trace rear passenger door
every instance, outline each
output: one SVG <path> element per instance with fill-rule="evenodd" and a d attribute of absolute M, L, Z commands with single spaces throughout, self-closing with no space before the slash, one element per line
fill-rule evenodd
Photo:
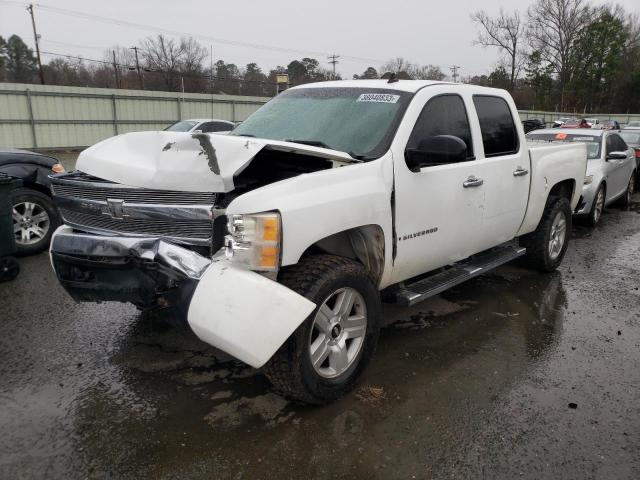
<path fill-rule="evenodd" d="M 481 240 L 482 245 L 486 248 L 498 245 L 514 238 L 524 218 L 528 201 L 530 182 L 530 161 L 526 144 L 521 144 L 520 123 L 513 103 L 500 96 L 484 95 L 476 95 L 472 98 L 482 139 L 482 151 L 477 152 L 479 167 L 485 187 Z"/>

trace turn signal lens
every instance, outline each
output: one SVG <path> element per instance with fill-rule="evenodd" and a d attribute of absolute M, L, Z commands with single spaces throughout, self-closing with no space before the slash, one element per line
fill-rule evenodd
<path fill-rule="evenodd" d="M 256 214 L 240 215 L 234 215 L 229 218 L 228 227 L 229 234 L 226 238 L 226 256 L 235 264 L 254 271 L 277 271 L 279 266 L 281 237 L 281 224 L 280 215 L 274 212 Z"/>
<path fill-rule="evenodd" d="M 51 171 L 54 173 L 58 174 L 59 173 L 64 173 L 65 171 L 64 167 L 59 163 L 55 163 L 51 168 Z"/>
<path fill-rule="evenodd" d="M 589 176 L 585 176 L 584 181 L 584 185 L 587 185 L 592 183 L 593 181 L 593 175 L 587 175 Z"/>

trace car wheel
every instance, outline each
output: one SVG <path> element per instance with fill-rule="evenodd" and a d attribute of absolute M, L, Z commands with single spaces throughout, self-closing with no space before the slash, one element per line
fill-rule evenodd
<path fill-rule="evenodd" d="M 604 209 L 605 203 L 606 193 L 604 185 L 600 185 L 594 197 L 588 217 L 587 222 L 591 227 L 595 227 L 599 222 L 601 218 Z"/>
<path fill-rule="evenodd" d="M 0 260 L 0 282 L 10 281 L 16 278 L 19 273 L 20 269 L 19 264 L 14 258 L 10 257 L 2 257 Z"/>
<path fill-rule="evenodd" d="M 636 176 L 635 171 L 631 176 L 628 184 L 627 189 L 620 203 L 623 208 L 629 207 L 632 202 L 632 197 L 635 190 L 635 184 Z"/>
<path fill-rule="evenodd" d="M 50 197 L 36 190 L 28 188 L 18 188 L 13 192 L 12 199 L 13 208 L 12 213 L 14 235 L 18 254 L 24 255 L 37 253 L 47 248 L 53 232 L 59 223 L 59 217 Z"/>
<path fill-rule="evenodd" d="M 381 314 L 381 305 L 379 293 L 373 282 L 362 265 L 350 259 L 329 255 L 314 255 L 302 259 L 298 264 L 282 271 L 279 281 L 316 304 L 316 308 L 264 367 L 264 372 L 279 392 L 293 399 L 312 404 L 321 404 L 331 402 L 351 390 L 375 350 L 379 334 Z"/>
<path fill-rule="evenodd" d="M 541 219 L 535 231 L 520 238 L 520 244 L 527 249 L 524 258 L 525 264 L 531 268 L 545 272 L 553 271 L 560 265 L 568 247 L 569 239 L 572 223 L 572 215 L 570 203 L 566 198 L 550 197 L 547 202 Z"/>

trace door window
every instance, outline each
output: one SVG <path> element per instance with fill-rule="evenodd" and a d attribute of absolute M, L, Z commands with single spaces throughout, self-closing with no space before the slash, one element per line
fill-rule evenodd
<path fill-rule="evenodd" d="M 485 157 L 492 157 L 517 153 L 519 148 L 519 139 L 515 124 L 508 104 L 503 98 L 491 96 L 483 96 L 474 96 L 473 100 L 478 116 L 482 135 Z"/>
<path fill-rule="evenodd" d="M 608 136 L 607 145 L 609 145 L 609 140 L 611 140 L 611 149 L 608 149 L 608 152 L 614 151 L 623 152 L 627 151 L 628 147 L 626 143 L 618 134 L 612 134 Z"/>
<path fill-rule="evenodd" d="M 414 150 L 435 137 L 444 136 L 454 136 L 463 141 L 466 146 L 466 161 L 474 160 L 471 132 L 463 99 L 457 95 L 441 95 L 429 100 L 423 109 L 410 136 L 407 145 L 407 150 Z M 434 162 L 434 164 L 440 164 L 448 162 Z"/>

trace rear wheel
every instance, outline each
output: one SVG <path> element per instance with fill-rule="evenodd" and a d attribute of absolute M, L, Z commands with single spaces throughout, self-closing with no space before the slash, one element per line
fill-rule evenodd
<path fill-rule="evenodd" d="M 381 311 L 380 299 L 377 289 L 362 265 L 350 259 L 329 255 L 318 255 L 304 258 L 298 264 L 283 271 L 280 278 L 282 283 L 315 303 L 317 307 L 270 360 L 264 368 L 265 373 L 275 387 L 286 396 L 306 403 L 319 404 L 331 402 L 351 390 L 374 352 L 378 340 Z"/>
<path fill-rule="evenodd" d="M 59 217 L 50 197 L 36 190 L 28 188 L 18 188 L 13 192 L 12 201 L 13 208 L 12 212 L 14 236 L 18 254 L 31 254 L 40 252 L 48 247 L 53 232 L 59 223 Z"/>
<path fill-rule="evenodd" d="M 525 264 L 531 268 L 545 272 L 554 271 L 560 264 L 567 250 L 572 223 L 572 216 L 570 203 L 566 198 L 550 197 L 547 201 L 542 217 L 535 231 L 520 238 L 520 244 L 527 249 L 524 259 Z"/>

